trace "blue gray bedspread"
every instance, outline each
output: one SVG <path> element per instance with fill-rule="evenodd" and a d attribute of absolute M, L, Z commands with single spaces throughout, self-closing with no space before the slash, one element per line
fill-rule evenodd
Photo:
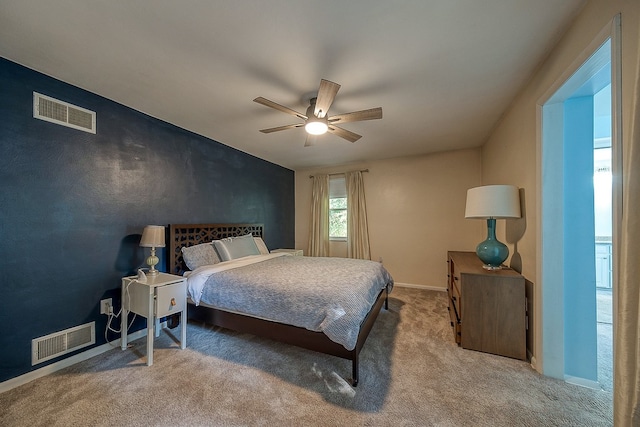
<path fill-rule="evenodd" d="M 387 285 L 391 291 L 393 279 L 381 263 L 372 261 L 338 258 L 303 257 L 281 254 L 248 256 L 237 267 L 227 268 L 223 263 L 197 269 L 188 276 L 188 288 L 191 299 L 224 310 L 323 332 L 332 340 L 351 350 L 355 347 L 360 325 L 372 306 L 381 290 Z"/>

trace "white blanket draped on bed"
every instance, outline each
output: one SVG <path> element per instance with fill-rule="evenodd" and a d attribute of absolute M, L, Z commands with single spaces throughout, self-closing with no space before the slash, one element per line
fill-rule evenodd
<path fill-rule="evenodd" d="M 390 291 L 394 281 L 382 264 L 372 261 L 340 258 L 301 257 L 278 253 L 251 256 L 210 266 L 201 267 L 188 274 L 187 284 L 189 296 L 197 305 L 202 302 L 215 308 L 323 332 L 332 340 L 351 350 L 355 347 L 360 325 L 372 306 L 381 290 L 388 286 Z"/>

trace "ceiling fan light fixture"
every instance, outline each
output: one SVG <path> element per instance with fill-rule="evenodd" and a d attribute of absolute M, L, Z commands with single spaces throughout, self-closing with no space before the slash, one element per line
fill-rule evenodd
<path fill-rule="evenodd" d="M 326 121 L 320 119 L 314 118 L 310 118 L 305 125 L 306 132 L 312 135 L 321 135 L 327 132 L 328 128 Z"/>

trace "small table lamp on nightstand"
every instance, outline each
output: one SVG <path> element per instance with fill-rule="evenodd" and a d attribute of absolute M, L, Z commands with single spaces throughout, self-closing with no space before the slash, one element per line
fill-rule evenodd
<path fill-rule="evenodd" d="M 158 275 L 158 270 L 155 269 L 155 265 L 158 264 L 159 260 L 155 253 L 155 247 L 165 247 L 165 230 L 164 226 L 150 225 L 144 228 L 140 244 L 141 247 L 151 247 L 151 252 L 146 261 L 149 266 L 149 270 L 147 274 L 152 277 Z"/>

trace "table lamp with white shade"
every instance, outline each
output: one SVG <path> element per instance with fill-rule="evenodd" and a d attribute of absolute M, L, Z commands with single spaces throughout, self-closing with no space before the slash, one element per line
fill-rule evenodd
<path fill-rule="evenodd" d="M 507 258 L 509 254 L 508 246 L 497 240 L 495 232 L 496 219 L 517 218 L 521 217 L 519 193 L 518 187 L 510 185 L 489 185 L 469 189 L 467 193 L 465 218 L 478 219 L 486 219 L 488 231 L 487 239 L 476 246 L 476 253 L 480 259 L 484 263 L 483 268 L 490 270 L 502 269 L 502 264 Z"/>
<path fill-rule="evenodd" d="M 152 277 L 158 275 L 158 270 L 156 270 L 155 265 L 158 264 L 159 260 L 155 253 L 155 248 L 160 247 L 165 247 L 165 226 L 149 225 L 144 228 L 140 244 L 141 247 L 150 247 L 151 251 L 150 256 L 145 260 L 149 266 L 149 270 L 147 274 Z"/>

